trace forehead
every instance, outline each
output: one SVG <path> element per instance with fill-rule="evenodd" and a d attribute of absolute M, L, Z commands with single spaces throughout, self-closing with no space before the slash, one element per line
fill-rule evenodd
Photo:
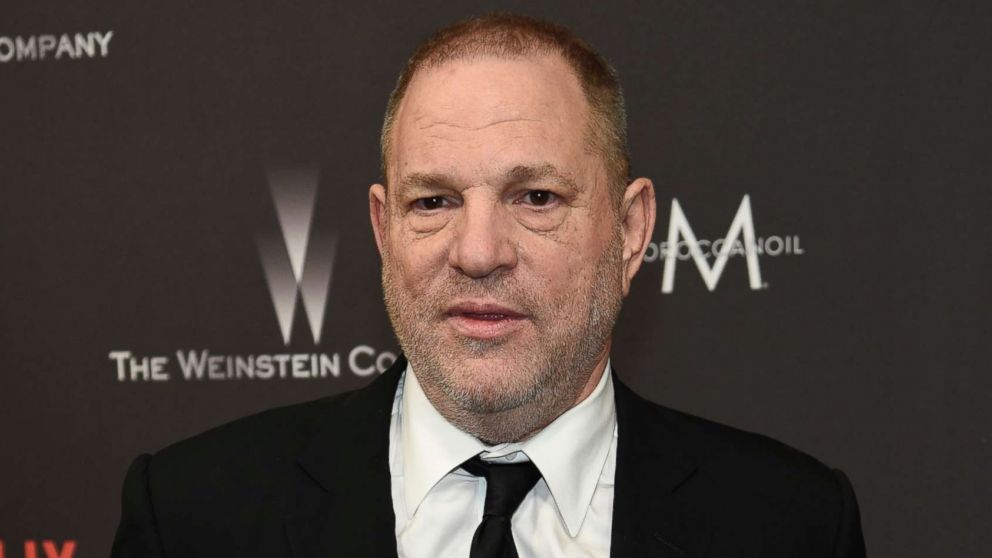
<path fill-rule="evenodd" d="M 437 67 L 419 71 L 415 75 L 397 112 L 392 132 L 391 180 L 412 172 L 474 172 L 488 167 L 493 170 L 529 163 L 549 163 L 573 170 L 587 158 L 586 141 L 588 105 L 578 80 L 568 65 L 558 56 L 543 55 L 508 59 L 481 57 L 449 61 Z"/>

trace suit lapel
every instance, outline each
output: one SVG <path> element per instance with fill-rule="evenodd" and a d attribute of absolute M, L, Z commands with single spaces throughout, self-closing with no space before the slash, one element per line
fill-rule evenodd
<path fill-rule="evenodd" d="M 697 465 L 675 429 L 655 406 L 636 395 L 614 375 L 617 407 L 618 439 L 611 552 L 612 558 L 702 558 L 705 554 L 711 528 L 705 518 L 679 497 L 679 488 L 697 471 Z"/>
<path fill-rule="evenodd" d="M 324 418 L 327 422 L 297 460 L 298 468 L 290 484 L 286 505 L 285 531 L 295 558 L 331 558 L 337 556 L 371 556 L 391 558 L 396 556 L 395 521 L 392 504 L 390 471 L 388 461 L 390 416 L 396 388 L 407 361 L 401 356 L 391 368 L 365 388 L 344 395 L 334 410 Z"/>

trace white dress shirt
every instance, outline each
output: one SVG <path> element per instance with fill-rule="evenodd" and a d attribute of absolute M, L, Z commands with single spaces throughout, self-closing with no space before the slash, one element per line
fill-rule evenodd
<path fill-rule="evenodd" d="M 609 556 L 612 520 L 617 434 L 614 394 L 609 361 L 595 390 L 584 400 L 526 441 L 488 446 L 448 422 L 427 399 L 411 367 L 407 367 L 397 389 L 391 416 L 389 461 L 398 558 L 468 558 L 474 532 L 481 521 L 486 490 L 486 480 L 459 469 L 459 464 L 477 454 L 489 461 L 532 461 L 543 475 L 533 490 L 527 495 L 512 518 L 511 527 L 520 558 L 586 557 L 605 558 Z"/>

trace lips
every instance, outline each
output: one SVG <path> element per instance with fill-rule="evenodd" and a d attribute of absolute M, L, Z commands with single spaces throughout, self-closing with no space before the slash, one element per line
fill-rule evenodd
<path fill-rule="evenodd" d="M 448 308 L 445 314 L 448 322 L 459 334 L 469 337 L 480 339 L 489 339 L 508 335 L 523 325 L 528 316 L 524 313 L 507 306 L 496 303 L 478 302 L 469 301 L 458 303 Z"/>

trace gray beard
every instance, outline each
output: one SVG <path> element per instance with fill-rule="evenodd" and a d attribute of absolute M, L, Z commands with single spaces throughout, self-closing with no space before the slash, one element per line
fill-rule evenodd
<path fill-rule="evenodd" d="M 545 311 L 561 323 L 567 322 L 570 326 L 546 332 L 530 346 L 520 347 L 532 357 L 516 363 L 513 373 L 504 373 L 488 380 L 490 389 L 480 391 L 460 365 L 465 356 L 482 359 L 502 349 L 508 339 L 482 340 L 459 337 L 455 351 L 442 342 L 436 329 L 445 305 L 458 296 L 487 296 L 511 303 L 532 315 L 541 308 L 537 297 L 514 284 L 511 274 L 497 274 L 474 280 L 451 270 L 451 275 L 428 293 L 411 297 L 394 279 L 388 253 L 383 256 L 383 286 L 387 310 L 396 335 L 429 400 L 446 419 L 460 429 L 487 443 L 521 441 L 539 431 L 578 402 L 578 397 L 608 350 L 610 335 L 621 307 L 622 239 L 618 234 L 593 272 L 592 280 L 585 282 L 583 290 L 570 292 Z"/>

